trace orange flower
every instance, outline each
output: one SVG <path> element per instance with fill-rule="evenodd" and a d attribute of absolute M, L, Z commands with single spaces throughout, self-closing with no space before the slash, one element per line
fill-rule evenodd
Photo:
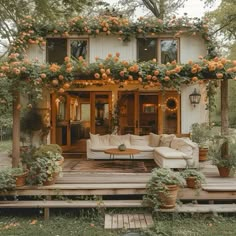
<path fill-rule="evenodd" d="M 58 81 L 57 79 L 53 79 L 52 82 L 53 85 L 56 86 L 57 86 L 59 82 Z"/>
<path fill-rule="evenodd" d="M 124 71 L 120 71 L 119 74 L 121 77 L 124 77 L 125 72 Z"/>
<path fill-rule="evenodd" d="M 216 76 L 219 80 L 220 79 L 224 77 L 225 76 L 221 73 L 217 73 Z"/>
<path fill-rule="evenodd" d="M 59 75 L 58 78 L 58 79 L 62 81 L 64 78 L 64 76 L 63 75 Z"/>
<path fill-rule="evenodd" d="M 97 80 L 98 79 L 100 78 L 100 74 L 99 73 L 95 73 L 94 76 Z"/>
<path fill-rule="evenodd" d="M 43 73 L 39 76 L 43 79 L 46 78 L 46 74 L 44 73 Z"/>
<path fill-rule="evenodd" d="M 105 73 L 103 73 L 102 76 L 103 79 L 107 79 L 107 74 Z"/>
<path fill-rule="evenodd" d="M 53 72 L 57 72 L 60 68 L 60 66 L 54 63 L 49 67 L 49 70 Z"/>
<path fill-rule="evenodd" d="M 154 73 L 155 76 L 159 75 L 159 71 L 157 70 L 155 70 Z"/>
<path fill-rule="evenodd" d="M 192 77 L 192 81 L 195 82 L 199 79 L 196 77 Z"/>
<path fill-rule="evenodd" d="M 164 79 L 165 81 L 169 81 L 170 79 L 170 77 L 169 76 L 165 76 Z"/>
<path fill-rule="evenodd" d="M 196 72 L 197 74 L 197 68 L 192 68 L 191 71 L 191 73 L 195 74 Z"/>
<path fill-rule="evenodd" d="M 147 80 L 150 80 L 152 77 L 150 74 L 146 76 Z"/>

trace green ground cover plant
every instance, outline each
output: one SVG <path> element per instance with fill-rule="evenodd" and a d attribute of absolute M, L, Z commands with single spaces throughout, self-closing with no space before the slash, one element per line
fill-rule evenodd
<path fill-rule="evenodd" d="M 52 211 L 51 217 L 48 221 L 44 221 L 42 216 L 38 217 L 38 210 L 25 210 L 23 215 L 21 209 L 12 213 L 13 209 L 9 210 L 0 211 L 0 236 L 30 236 L 34 235 L 41 236 L 153 236 L 157 235 L 172 236 L 208 236 L 212 235 L 216 236 L 229 235 L 236 235 L 236 230 L 235 226 L 236 222 L 236 215 L 234 214 L 217 215 L 212 213 L 204 214 L 189 214 L 167 213 L 157 213 L 153 215 L 154 223 L 154 227 L 147 229 L 133 230 L 129 229 L 123 230 L 104 230 L 104 211 L 99 211 L 91 209 L 87 210 L 80 209 L 72 210 L 73 209 L 56 210 Z M 117 210 L 106 209 L 106 213 L 131 213 L 143 212 L 144 210 L 131 209 Z"/>

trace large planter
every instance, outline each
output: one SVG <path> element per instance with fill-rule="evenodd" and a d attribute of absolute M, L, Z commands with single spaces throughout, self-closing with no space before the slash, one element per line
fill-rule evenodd
<path fill-rule="evenodd" d="M 227 167 L 217 166 L 220 176 L 221 177 L 228 177 L 230 173 L 231 169 L 232 168 Z"/>
<path fill-rule="evenodd" d="M 176 201 L 179 187 L 176 185 L 166 185 L 167 189 L 165 192 L 162 192 L 158 193 L 159 197 L 161 203 L 160 208 L 165 209 L 170 209 L 175 207 L 176 205 Z"/>
<path fill-rule="evenodd" d="M 208 148 L 199 148 L 199 161 L 206 161 L 207 160 Z"/>
<path fill-rule="evenodd" d="M 16 180 L 16 187 L 24 186 L 26 182 L 26 178 L 28 174 L 28 171 L 24 171 L 26 172 L 20 175 L 14 176 Z"/>
<path fill-rule="evenodd" d="M 55 184 L 56 181 L 59 175 L 59 173 L 54 173 L 51 180 L 48 180 L 44 182 L 43 183 L 44 186 L 47 186 Z"/>
<path fill-rule="evenodd" d="M 189 176 L 191 177 L 186 178 L 186 183 L 188 188 L 195 188 L 193 189 L 199 188 L 199 185 L 196 180 L 197 180 L 197 178 L 193 176 Z"/>

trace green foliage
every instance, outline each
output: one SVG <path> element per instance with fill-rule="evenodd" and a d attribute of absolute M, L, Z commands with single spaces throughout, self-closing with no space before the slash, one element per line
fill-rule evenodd
<path fill-rule="evenodd" d="M 6 169 L 1 169 L 0 172 L 0 192 L 6 192 L 12 190 L 16 187 L 16 183 L 15 179 L 12 174 L 12 169 L 10 168 L 4 168 Z"/>
<path fill-rule="evenodd" d="M 212 164 L 218 166 L 223 167 L 236 168 L 236 147 L 235 138 L 233 137 L 219 136 L 214 136 L 212 139 L 210 147 L 209 145 L 208 158 L 212 160 Z M 223 152 L 225 155 L 225 149 L 223 148 L 226 148 L 228 153 L 227 152 L 227 156 L 223 156 Z"/>
<path fill-rule="evenodd" d="M 151 177 L 148 182 L 146 186 L 146 194 L 143 199 L 143 201 L 144 205 L 151 206 L 155 209 L 156 209 L 161 205 L 161 201 L 159 193 L 166 193 L 168 188 L 167 189 L 166 185 L 176 185 L 180 187 L 183 187 L 185 183 L 184 179 L 179 172 L 175 172 L 170 169 L 164 168 L 154 168 L 152 172 Z"/>
<path fill-rule="evenodd" d="M 203 173 L 202 174 L 199 170 L 193 169 L 186 169 L 180 172 L 180 173 L 183 178 L 186 179 L 189 177 L 194 177 L 196 178 L 195 182 L 197 187 L 200 187 L 201 185 L 201 183 L 205 183 L 206 179 Z"/>
<path fill-rule="evenodd" d="M 21 153 L 22 163 L 29 169 L 29 173 L 27 177 L 26 182 L 31 185 L 42 185 L 44 182 L 53 180 L 54 176 L 59 174 L 62 170 L 62 168 L 60 162 L 64 160 L 64 158 L 61 153 L 61 147 L 55 144 L 50 144 L 48 145 L 43 145 L 38 148 L 34 147 Z"/>
<path fill-rule="evenodd" d="M 199 147 L 203 148 L 208 146 L 208 143 L 211 137 L 211 128 L 208 123 L 193 123 L 191 127 L 191 140 L 199 145 Z"/>
<path fill-rule="evenodd" d="M 55 153 L 62 154 L 62 149 L 59 145 L 55 144 L 48 144 L 46 145 L 41 145 L 39 148 L 38 147 L 34 153 L 34 157 L 47 156 L 49 156 L 48 153 L 49 152 Z"/>

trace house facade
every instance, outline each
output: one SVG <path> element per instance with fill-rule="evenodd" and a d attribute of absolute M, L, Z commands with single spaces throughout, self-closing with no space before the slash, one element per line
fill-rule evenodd
<path fill-rule="evenodd" d="M 73 81 L 74 85 L 66 89 L 61 93 L 52 93 L 45 91 L 43 99 L 40 103 L 40 109 L 49 114 L 51 127 L 48 142 L 60 144 L 65 150 L 69 150 L 84 144 L 82 140 L 89 138 L 89 133 L 104 134 L 115 132 L 122 134 L 130 133 L 140 135 L 144 135 L 151 132 L 156 133 L 173 133 L 178 134 L 190 132 L 190 128 L 193 123 L 199 123 L 208 121 L 208 112 L 206 109 L 206 87 L 204 83 L 200 84 L 196 83 L 185 85 L 181 85 L 180 90 L 170 88 L 163 90 L 161 87 L 151 86 L 146 87 L 134 80 L 124 81 L 122 83 L 100 84 L 91 83 L 95 79 L 81 76 Z M 125 42 L 119 39 L 117 35 L 98 34 L 98 36 L 70 34 L 68 37 L 48 36 L 46 46 L 30 45 L 27 51 L 28 57 L 33 60 L 36 58 L 41 63 L 54 63 L 61 64 L 66 56 L 78 58 L 83 57 L 88 64 L 95 62 L 97 58 L 105 58 L 109 55 L 116 55 L 118 52 L 120 60 L 141 62 L 156 59 L 157 63 L 164 64 L 175 61 L 179 64 L 189 63 L 189 60 L 198 61 L 199 55 L 206 56 L 207 50 L 205 42 L 201 36 L 191 35 L 186 32 L 177 37 L 174 33 L 160 33 L 160 34 L 136 37 L 131 37 L 129 41 Z M 201 99 L 198 105 L 194 106 L 190 103 L 189 96 L 196 89 L 201 95 Z"/>

